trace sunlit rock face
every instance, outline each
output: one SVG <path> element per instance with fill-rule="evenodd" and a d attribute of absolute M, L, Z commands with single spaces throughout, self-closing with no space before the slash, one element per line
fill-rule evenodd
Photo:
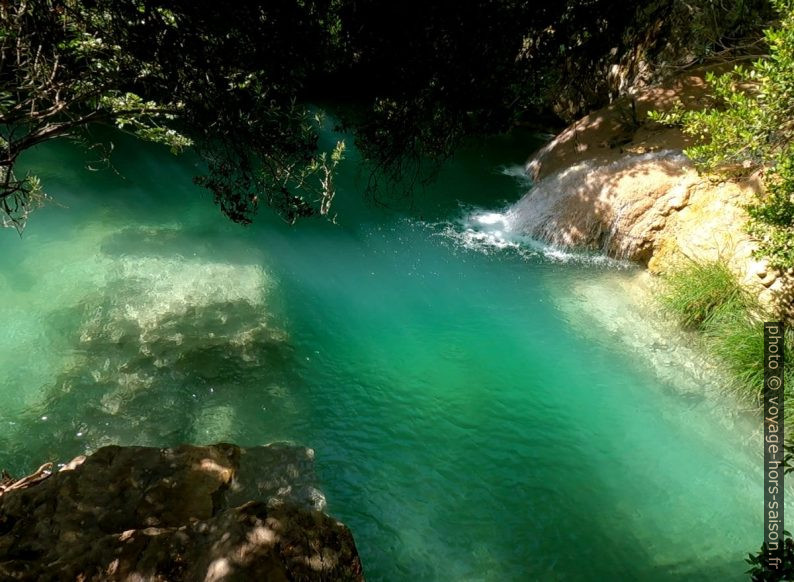
<path fill-rule="evenodd" d="M 591 160 L 581 162 L 541 180 L 510 210 L 508 216 L 512 230 L 564 248 L 582 248 L 599 251 L 616 258 L 645 262 L 652 256 L 670 216 L 685 207 L 688 201 L 690 188 L 697 182 L 698 176 L 681 154 L 672 150 L 623 157 L 610 163 L 601 163 Z"/>
<path fill-rule="evenodd" d="M 720 73 L 720 66 L 711 65 L 676 74 L 661 83 L 636 89 L 631 97 L 625 96 L 575 121 L 538 150 L 527 163 L 524 171 L 537 183 L 511 210 L 505 223 L 507 230 L 552 244 L 563 250 L 588 249 L 614 257 L 645 263 L 650 271 L 658 274 L 675 268 L 682 261 L 725 261 L 740 281 L 756 292 L 761 303 L 791 319 L 794 315 L 794 268 L 782 273 L 755 257 L 756 241 L 746 233 L 746 206 L 764 193 L 761 172 L 740 179 L 716 180 L 717 176 L 698 175 L 681 152 L 694 144 L 693 136 L 684 134 L 680 127 L 670 127 L 647 120 L 647 113 L 681 107 L 685 110 L 701 110 L 709 98 L 708 71 Z"/>
<path fill-rule="evenodd" d="M 204 580 L 363 580 L 361 565 L 350 530 L 324 513 L 325 498 L 315 486 L 312 449 L 283 444 L 243 449 L 233 445 L 221 444 L 210 446 L 183 446 L 171 449 L 108 446 L 87 457 L 79 457 L 51 476 L 30 488 L 8 491 L 0 497 L 0 580 Z"/>
<path fill-rule="evenodd" d="M 743 284 L 756 292 L 761 303 L 791 318 L 792 275 L 769 268 L 765 260 L 759 260 L 753 255 L 757 245 L 745 228 L 748 217 L 745 208 L 764 191 L 757 173 L 743 180 L 715 182 L 707 176 L 700 176 L 679 150 L 663 150 L 641 154 L 625 154 L 613 161 L 586 159 L 541 179 L 502 216 L 503 228 L 511 233 L 531 237 L 564 250 L 585 249 L 602 253 L 610 257 L 645 264 L 652 273 L 663 273 L 686 261 L 724 261 Z"/>

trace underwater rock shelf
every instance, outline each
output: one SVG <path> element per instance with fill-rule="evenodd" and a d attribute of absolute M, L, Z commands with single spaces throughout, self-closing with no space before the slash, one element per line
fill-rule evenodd
<path fill-rule="evenodd" d="M 363 580 L 361 563 L 349 528 L 325 514 L 325 498 L 314 485 L 313 450 L 284 443 L 250 448 L 219 444 L 210 446 L 182 446 L 170 449 L 107 446 L 86 457 L 78 457 L 49 477 L 30 486 L 5 492 L 0 498 L 0 580 L 240 580 Z"/>

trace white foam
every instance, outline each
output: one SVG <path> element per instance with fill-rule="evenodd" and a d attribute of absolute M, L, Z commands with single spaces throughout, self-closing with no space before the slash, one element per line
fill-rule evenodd
<path fill-rule="evenodd" d="M 502 166 L 499 168 L 499 172 L 504 175 L 514 178 L 519 184 L 525 187 L 530 187 L 533 185 L 533 181 L 531 177 L 524 166 L 520 165 L 511 165 L 507 166 Z"/>
<path fill-rule="evenodd" d="M 489 209 L 474 207 L 462 208 L 460 217 L 450 222 L 428 225 L 436 236 L 444 237 L 464 249 L 487 254 L 502 252 L 514 253 L 528 260 L 540 258 L 557 262 L 573 262 L 608 266 L 614 268 L 627 268 L 630 263 L 605 256 L 606 247 L 597 252 L 575 250 L 560 237 L 560 230 L 556 225 L 556 206 L 559 191 L 581 188 L 594 173 L 611 174 L 640 163 L 655 160 L 665 160 L 677 163 L 687 163 L 685 158 L 679 151 L 666 150 L 622 158 L 609 164 L 598 164 L 592 161 L 585 161 L 566 168 L 534 184 L 524 167 L 519 165 L 503 166 L 498 169 L 502 174 L 515 178 L 530 189 L 520 200 L 502 209 Z M 606 238 L 607 243 L 614 237 L 617 224 L 613 224 Z"/>
<path fill-rule="evenodd" d="M 512 253 L 526 260 L 544 259 L 556 262 L 570 262 L 603 265 L 620 268 L 627 267 L 627 263 L 610 258 L 604 255 L 567 250 L 531 237 L 517 230 L 511 212 L 511 207 L 498 211 L 476 208 L 464 208 L 460 217 L 454 221 L 429 226 L 435 230 L 435 234 L 451 241 L 456 245 L 467 250 L 489 255 L 502 252 Z"/>

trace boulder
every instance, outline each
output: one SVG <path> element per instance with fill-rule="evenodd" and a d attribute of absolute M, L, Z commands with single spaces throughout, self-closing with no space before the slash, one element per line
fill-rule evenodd
<path fill-rule="evenodd" d="M 637 155 L 625 155 L 615 161 L 603 163 L 592 160 L 583 161 L 542 180 L 510 210 L 510 219 L 513 230 L 562 248 L 575 248 L 601 251 L 613 257 L 646 263 L 654 254 L 671 215 L 687 206 L 691 188 L 698 180 L 697 174 L 680 152 L 663 151 Z"/>
<path fill-rule="evenodd" d="M 709 72 L 719 73 L 727 70 L 724 63 L 689 69 L 657 85 L 644 87 L 576 121 L 536 152 L 528 162 L 525 169 L 536 185 L 507 212 L 506 229 L 564 249 L 590 250 L 647 265 L 649 271 L 657 275 L 676 268 L 683 261 L 725 261 L 741 282 L 756 293 L 761 304 L 791 320 L 794 316 L 794 274 L 777 271 L 755 257 L 756 242 L 746 233 L 746 205 L 764 193 L 760 171 L 748 176 L 742 168 L 733 180 L 698 174 L 681 151 L 694 142 L 678 128 L 648 121 L 649 111 L 700 110 L 712 100 L 706 79 Z"/>
<path fill-rule="evenodd" d="M 210 446 L 183 446 L 167 449 L 107 446 L 86 457 L 78 457 L 51 476 L 27 488 L 6 491 L 0 498 L 0 580 L 158 581 L 287 580 L 363 580 L 362 568 L 350 530 L 324 513 L 325 499 L 314 485 L 313 451 L 285 443 L 244 449 L 227 443 Z"/>

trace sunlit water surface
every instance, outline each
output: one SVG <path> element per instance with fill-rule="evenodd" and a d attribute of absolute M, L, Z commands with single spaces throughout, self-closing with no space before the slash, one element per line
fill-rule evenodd
<path fill-rule="evenodd" d="M 0 466 L 20 474 L 50 459 L 62 461 L 107 443 L 165 445 L 230 441 L 247 446 L 288 439 L 314 448 L 330 511 L 353 529 L 369 580 L 741 580 L 745 555 L 761 540 L 761 470 L 753 416 L 727 413 L 732 409 L 656 375 L 646 353 L 625 344 L 623 331 L 592 316 L 605 305 L 620 314 L 623 299 L 607 286 L 633 271 L 597 258 L 583 259 L 500 237 L 498 211 L 525 191 L 514 168 L 537 143 L 520 135 L 473 146 L 447 165 L 432 187 L 415 192 L 413 209 L 387 210 L 361 196 L 367 173 L 351 158 L 339 178 L 338 225 L 312 220 L 291 228 L 265 214 L 253 227 L 241 228 L 223 219 L 205 192 L 192 185 L 193 161 L 120 139 L 114 159 L 118 172 L 85 170 L 86 157 L 72 146 L 55 144 L 26 156 L 25 167 L 39 174 L 57 203 L 36 212 L 22 240 L 11 231 L 0 232 Z"/>

